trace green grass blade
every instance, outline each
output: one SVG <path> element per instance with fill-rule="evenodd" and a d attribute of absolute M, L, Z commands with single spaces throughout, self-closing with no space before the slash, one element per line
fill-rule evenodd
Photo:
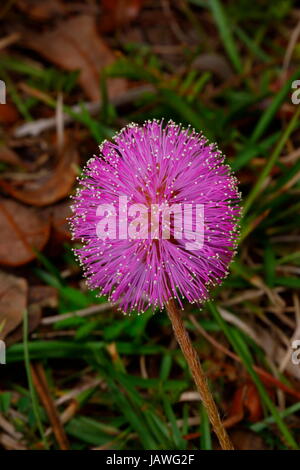
<path fill-rule="evenodd" d="M 250 429 L 255 432 L 259 432 L 261 431 L 269 425 L 274 423 L 274 419 L 273 416 L 268 417 L 262 421 L 255 423 L 250 426 Z M 281 418 L 284 418 L 292 414 L 296 413 L 300 411 L 300 403 L 298 402 L 291 406 L 285 409 L 286 410 L 279 411 Z"/>
<path fill-rule="evenodd" d="M 48 444 L 45 435 L 42 423 L 41 414 L 40 416 L 39 406 L 35 390 L 31 373 L 30 364 L 30 358 L 28 346 L 28 312 L 24 310 L 23 317 L 23 334 L 24 356 L 25 368 L 28 382 L 28 386 L 32 403 L 32 407 L 38 429 L 44 444 L 45 449 L 48 449 Z"/>
<path fill-rule="evenodd" d="M 269 126 L 273 120 L 277 112 L 289 93 L 291 92 L 291 86 L 292 82 L 300 76 L 300 69 L 298 69 L 292 76 L 283 86 L 277 94 L 270 105 L 264 112 L 261 116 L 252 134 L 251 138 L 251 142 L 257 142 L 262 136 Z"/>
<path fill-rule="evenodd" d="M 245 202 L 243 210 L 243 215 L 245 215 L 249 210 L 251 206 L 261 191 L 266 178 L 269 174 L 286 143 L 286 142 L 298 123 L 300 114 L 300 107 L 299 105 L 292 118 L 287 126 L 270 157 L 266 164 L 263 168 L 254 186 L 250 192 Z"/>
<path fill-rule="evenodd" d="M 249 35 L 245 33 L 246 32 L 237 26 L 236 26 L 234 30 L 237 35 L 241 40 L 248 48 L 254 56 L 255 56 L 264 62 L 269 62 L 272 58 L 267 54 L 257 45 L 255 41 L 253 41 Z"/>
<path fill-rule="evenodd" d="M 228 19 L 227 19 L 224 8 L 219 0 L 210 0 L 209 3 L 212 13 L 220 33 L 221 38 L 225 49 L 236 71 L 239 73 L 242 71 L 242 65 L 237 48 L 236 47 L 236 43 L 233 38 Z"/>
<path fill-rule="evenodd" d="M 163 399 L 164 407 L 166 415 L 171 425 L 174 442 L 176 446 L 177 449 L 184 449 L 186 445 L 187 442 L 182 438 L 181 433 L 178 427 L 175 414 L 174 413 L 168 397 L 164 396 Z"/>

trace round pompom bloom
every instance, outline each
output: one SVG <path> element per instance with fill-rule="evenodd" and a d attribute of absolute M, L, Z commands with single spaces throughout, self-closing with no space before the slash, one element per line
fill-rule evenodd
<path fill-rule="evenodd" d="M 202 302 L 207 298 L 209 288 L 220 283 L 228 273 L 228 267 L 234 255 L 238 236 L 239 203 L 240 195 L 237 188 L 237 182 L 220 151 L 202 135 L 189 128 L 185 129 L 171 121 L 166 124 L 162 121 L 146 121 L 142 126 L 132 123 L 118 133 L 111 142 L 105 141 L 100 147 L 100 155 L 89 160 L 81 178 L 80 187 L 74 197 L 71 225 L 74 238 L 81 240 L 83 247 L 75 251 L 83 267 L 90 287 L 100 289 L 100 295 L 107 295 L 110 301 L 118 303 L 123 312 L 135 311 L 142 312 L 150 306 L 161 308 L 171 298 L 177 298 L 181 306 L 184 298 L 191 302 Z"/>

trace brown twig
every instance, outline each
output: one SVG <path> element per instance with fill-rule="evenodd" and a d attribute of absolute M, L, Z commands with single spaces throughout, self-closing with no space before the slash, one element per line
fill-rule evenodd
<path fill-rule="evenodd" d="M 197 353 L 193 346 L 187 331 L 184 326 L 181 315 L 172 299 L 166 303 L 166 309 L 174 331 L 177 340 L 184 356 L 188 364 L 198 390 L 201 396 L 204 405 L 207 411 L 210 422 L 223 450 L 234 450 L 233 446 L 223 425 L 221 420 L 215 403 L 211 393 Z"/>
<path fill-rule="evenodd" d="M 14 129 L 14 136 L 18 138 L 22 138 L 26 136 L 36 136 L 45 131 L 54 128 L 56 124 L 56 116 L 48 118 L 41 118 L 35 121 L 24 123 Z M 145 93 L 151 93 L 155 91 L 154 87 L 151 85 L 142 85 L 130 89 L 122 94 L 112 98 L 110 103 L 117 107 L 123 106 L 131 103 L 142 96 Z M 83 102 L 85 103 L 73 105 L 70 109 L 73 115 L 69 114 L 63 113 L 63 121 L 65 125 L 74 121 L 74 114 L 80 114 L 82 111 L 82 107 L 88 111 L 92 116 L 97 115 L 101 108 L 101 102 Z M 26 92 L 31 96 L 37 97 L 35 89 L 26 87 Z M 43 96 L 39 95 L 38 98 L 42 100 L 42 101 L 46 99 L 45 93 Z"/>
<path fill-rule="evenodd" d="M 83 309 L 63 314 L 54 315 L 54 316 L 45 317 L 41 322 L 44 325 L 49 325 L 57 322 L 58 321 L 64 320 L 75 317 L 83 317 L 96 314 L 101 313 L 112 308 L 118 304 L 113 304 L 109 302 L 105 302 L 107 303 L 98 304 L 87 307 Z"/>
<path fill-rule="evenodd" d="M 69 450 L 69 445 L 67 437 L 65 433 L 58 414 L 49 391 L 48 385 L 43 366 L 39 363 L 38 363 L 31 367 L 33 381 L 41 401 L 46 411 L 54 433 L 56 439 L 58 443 L 61 450 Z"/>

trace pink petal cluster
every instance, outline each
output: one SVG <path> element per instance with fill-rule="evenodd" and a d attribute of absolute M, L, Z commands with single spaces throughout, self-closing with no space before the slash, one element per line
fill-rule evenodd
<path fill-rule="evenodd" d="M 100 295 L 107 295 L 110 301 L 119 303 L 120 309 L 125 312 L 142 312 L 151 306 L 161 308 L 167 300 L 175 297 L 182 306 L 182 299 L 186 298 L 190 303 L 197 302 L 201 303 L 207 299 L 209 288 L 219 284 L 228 273 L 228 267 L 234 255 L 238 236 L 238 222 L 240 211 L 237 182 L 220 151 L 201 134 L 189 128 L 185 129 L 171 121 L 167 122 L 154 120 L 145 122 L 142 126 L 133 123 L 122 129 L 111 141 L 105 141 L 100 147 L 100 155 L 89 160 L 83 174 L 72 208 L 71 226 L 74 238 L 80 240 L 83 246 L 75 251 L 83 267 L 90 287 L 100 289 Z M 117 204 L 118 196 L 127 196 L 130 203 L 155 204 L 191 203 L 204 205 L 204 242 L 202 248 L 194 251 L 186 250 L 186 238 L 178 239 L 151 239 L 101 239 L 96 235 L 97 216 L 96 212 L 99 204 Z"/>

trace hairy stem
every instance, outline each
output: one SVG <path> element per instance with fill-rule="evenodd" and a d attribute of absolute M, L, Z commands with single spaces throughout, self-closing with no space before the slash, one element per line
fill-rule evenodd
<path fill-rule="evenodd" d="M 213 429 L 218 438 L 218 439 L 223 450 L 233 450 L 234 448 L 222 423 L 214 400 L 208 386 L 207 380 L 205 376 L 197 353 L 192 344 L 189 334 L 185 328 L 180 314 L 173 300 L 171 300 L 166 303 L 166 309 L 174 331 L 177 341 L 188 364 L 198 390 L 209 417 Z"/>

